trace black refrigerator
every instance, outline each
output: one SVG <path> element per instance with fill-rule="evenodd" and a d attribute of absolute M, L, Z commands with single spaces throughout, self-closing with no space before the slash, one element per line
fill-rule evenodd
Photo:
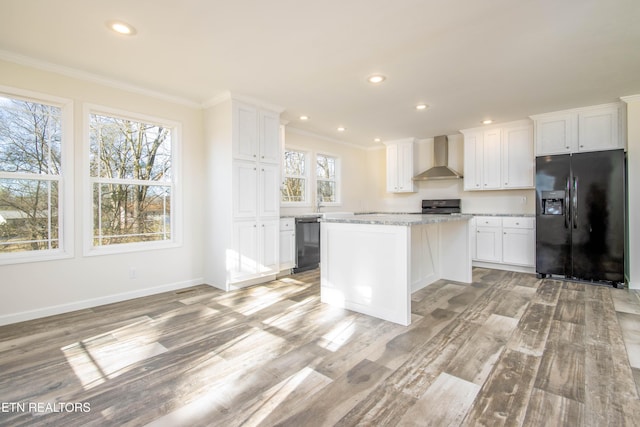
<path fill-rule="evenodd" d="M 606 283 L 619 287 L 624 285 L 625 209 L 625 154 L 623 149 L 562 155 L 536 157 L 536 270 L 538 277 L 557 276 L 572 279 Z"/>

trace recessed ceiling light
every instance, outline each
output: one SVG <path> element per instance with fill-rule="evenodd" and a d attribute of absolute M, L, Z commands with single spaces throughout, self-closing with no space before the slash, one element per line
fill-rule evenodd
<path fill-rule="evenodd" d="M 338 127 L 337 130 L 339 132 L 343 132 L 347 129 L 346 128 L 341 126 L 342 127 Z"/>
<path fill-rule="evenodd" d="M 381 142 L 381 139 L 379 138 L 374 138 L 374 142 Z"/>
<path fill-rule="evenodd" d="M 490 119 L 486 119 L 488 120 L 484 120 L 480 123 L 485 124 L 491 124 L 493 121 Z"/>
<path fill-rule="evenodd" d="M 425 104 L 419 104 L 414 107 L 418 110 L 423 110 L 427 109 L 428 106 Z"/>
<path fill-rule="evenodd" d="M 309 120 L 309 116 L 303 115 L 302 115 L 298 118 L 303 121 Z"/>
<path fill-rule="evenodd" d="M 375 74 L 368 77 L 367 80 L 369 83 L 376 84 L 382 83 L 387 78 L 383 75 L 379 74 Z"/>
<path fill-rule="evenodd" d="M 120 21 L 107 21 L 107 26 L 113 31 L 123 35 L 133 35 L 137 33 L 136 29 L 132 26 L 124 22 Z"/>

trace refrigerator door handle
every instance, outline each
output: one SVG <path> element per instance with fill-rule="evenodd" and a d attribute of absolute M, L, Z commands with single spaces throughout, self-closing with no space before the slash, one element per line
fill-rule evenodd
<path fill-rule="evenodd" d="M 573 195 L 572 193 L 573 204 L 572 208 L 573 212 L 573 228 L 576 229 L 578 228 L 577 221 L 578 223 L 578 211 L 577 207 L 578 203 L 578 177 L 574 176 L 573 181 Z"/>
<path fill-rule="evenodd" d="M 569 201 L 570 195 L 570 177 L 567 177 L 566 184 L 565 192 L 564 209 L 564 216 L 565 228 L 569 228 L 570 214 L 570 210 L 569 206 L 570 200 Z"/>

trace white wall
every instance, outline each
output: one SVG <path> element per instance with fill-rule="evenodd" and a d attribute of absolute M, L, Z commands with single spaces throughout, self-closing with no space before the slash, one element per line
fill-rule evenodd
<path fill-rule="evenodd" d="M 0 324 L 13 322 L 129 298 L 202 283 L 203 272 L 202 239 L 203 212 L 202 199 L 203 184 L 202 111 L 198 107 L 169 101 L 162 98 L 122 90 L 106 84 L 94 83 L 89 80 L 73 78 L 52 72 L 7 62 L 0 61 L 0 85 L 22 89 L 74 100 L 74 145 L 75 199 L 74 255 L 71 259 L 0 266 Z M 183 232 L 182 245 L 178 248 L 88 257 L 83 256 L 83 167 L 82 163 L 83 125 L 82 107 L 85 102 L 166 119 L 182 124 L 182 150 Z M 137 277 L 130 280 L 128 271 L 131 267 L 136 269 Z"/>
<path fill-rule="evenodd" d="M 629 280 L 629 288 L 636 289 L 640 289 L 640 224 L 638 220 L 640 217 L 640 94 L 633 96 L 622 98 L 627 104 L 627 162 L 628 184 L 628 216 L 629 220 L 628 229 L 628 234 L 629 252 L 627 258 L 629 262 L 628 268 Z"/>
<path fill-rule="evenodd" d="M 313 156 L 318 153 L 333 156 L 340 159 L 340 196 L 341 202 L 336 205 L 325 206 L 321 207 L 321 212 L 336 211 L 361 212 L 367 209 L 368 197 L 367 193 L 369 185 L 366 181 L 367 171 L 367 151 L 357 146 L 318 136 L 290 127 L 285 127 L 285 146 L 290 149 L 296 149 L 308 152 Z M 309 192 L 310 200 L 306 205 L 298 207 L 281 206 L 281 215 L 292 215 L 315 212 L 316 191 L 314 186 L 310 186 Z M 315 173 L 314 165 L 311 165 L 310 175 Z"/>
<path fill-rule="evenodd" d="M 464 191 L 462 179 L 425 181 L 417 182 L 417 193 L 386 193 L 386 152 L 383 146 L 380 150 L 368 151 L 367 166 L 369 176 L 368 183 L 371 193 L 366 209 L 370 211 L 395 212 L 420 212 L 422 199 L 458 198 L 462 199 L 462 211 L 468 213 L 535 214 L 535 190 L 469 191 Z M 463 135 L 457 134 L 448 136 L 449 144 L 449 167 L 464 174 Z M 433 166 L 433 138 L 420 140 L 416 143 L 415 154 L 417 158 L 416 174 L 421 172 Z"/>

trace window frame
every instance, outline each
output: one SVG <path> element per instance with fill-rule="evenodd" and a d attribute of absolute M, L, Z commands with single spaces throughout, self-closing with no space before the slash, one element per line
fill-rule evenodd
<path fill-rule="evenodd" d="M 0 95 L 13 99 L 57 107 L 61 109 L 60 120 L 61 135 L 60 146 L 60 174 L 57 179 L 49 175 L 40 179 L 44 181 L 58 182 L 58 248 L 33 251 L 28 251 L 0 253 L 0 265 L 7 265 L 23 263 L 47 261 L 70 258 L 74 256 L 74 141 L 74 125 L 73 121 L 74 109 L 74 104 L 71 99 L 59 97 L 32 91 L 6 86 L 0 86 Z M 8 178 L 13 174 L 17 175 L 17 179 L 38 179 L 34 176 L 30 178 L 30 174 L 6 172 L 0 172 L 0 177 Z"/>
<path fill-rule="evenodd" d="M 93 104 L 85 104 L 83 108 L 84 138 L 82 159 L 84 172 L 83 187 L 84 233 L 84 256 L 90 256 L 134 252 L 162 249 L 174 248 L 182 245 L 183 228 L 182 223 L 182 209 L 183 211 L 181 180 L 181 148 L 182 132 L 181 123 L 172 120 L 105 106 Z M 128 120 L 160 125 L 172 129 L 171 140 L 171 179 L 167 185 L 171 188 L 170 211 L 170 239 L 166 240 L 131 242 L 97 246 L 93 244 L 94 238 L 94 218 L 93 187 L 96 182 L 106 182 L 98 177 L 92 177 L 90 168 L 91 144 L 90 126 L 92 114 L 103 115 Z M 119 179 L 113 182 L 136 184 L 138 180 L 130 179 Z"/>
<path fill-rule="evenodd" d="M 308 207 L 312 206 L 312 202 L 310 199 L 311 192 L 310 194 L 311 184 L 310 186 L 311 177 L 310 173 L 312 153 L 304 149 L 291 146 L 286 146 L 282 152 L 282 186 L 286 178 L 300 178 L 305 180 L 304 189 L 305 201 L 282 201 L 282 192 L 280 192 L 280 203 L 281 207 Z M 287 175 L 285 172 L 285 151 L 302 153 L 304 155 L 305 173 L 304 175 Z"/>
<path fill-rule="evenodd" d="M 314 157 L 314 178 L 316 201 L 318 196 L 319 181 L 331 182 L 335 182 L 335 200 L 331 202 L 320 202 L 321 206 L 342 206 L 341 197 L 341 160 L 339 156 L 323 152 L 317 152 Z M 319 156 L 334 159 L 335 175 L 334 179 L 324 179 L 317 176 L 317 168 L 318 158 Z"/>

